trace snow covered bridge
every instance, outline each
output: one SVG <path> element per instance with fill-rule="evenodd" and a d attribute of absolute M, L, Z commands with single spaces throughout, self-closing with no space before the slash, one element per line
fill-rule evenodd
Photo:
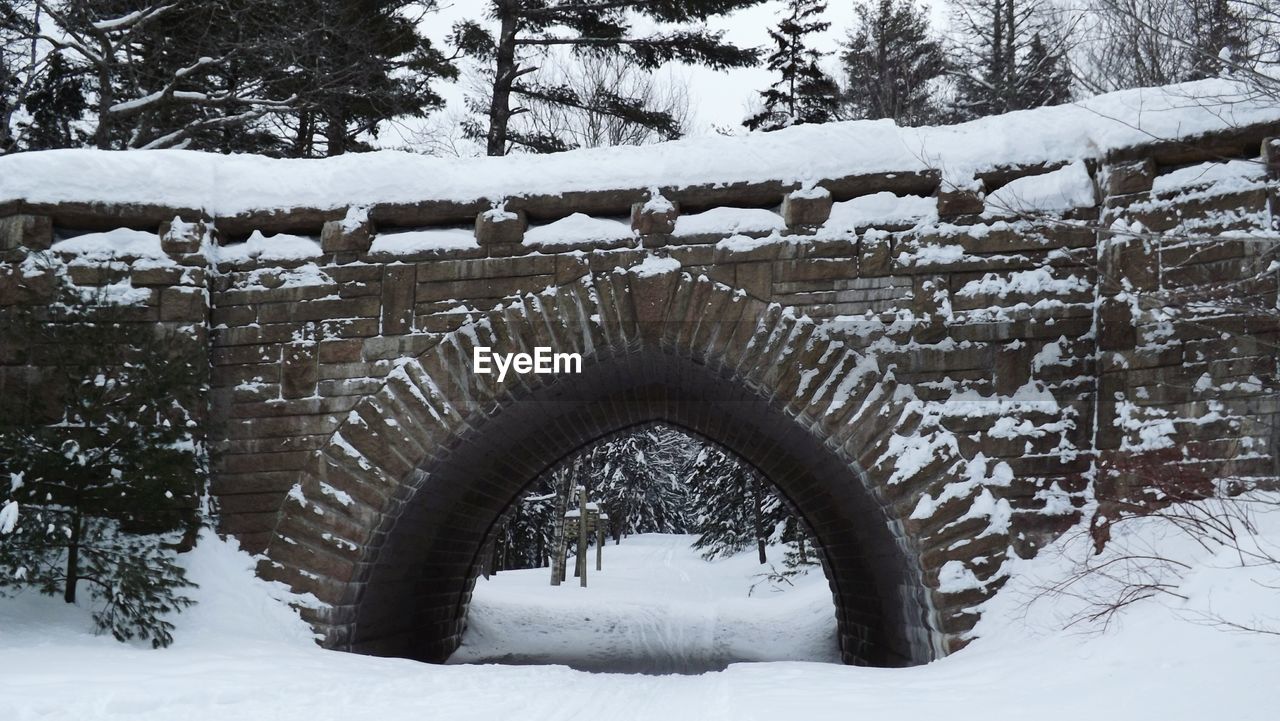
<path fill-rule="evenodd" d="M 886 665 L 921 663 L 964 646 L 981 604 L 1002 583 L 1007 559 L 1031 555 L 1094 504 L 1144 503 L 1149 477 L 1133 469 L 1176 463 L 1183 477 L 1275 474 L 1276 407 L 1260 390 L 1276 379 L 1275 322 L 1191 304 L 1179 309 L 1149 302 L 1160 293 L 1221 287 L 1276 296 L 1275 275 L 1256 236 L 1273 225 L 1279 109 L 1245 101 L 1213 109 L 1183 102 L 1190 84 L 1174 91 L 1133 91 L 946 128 L 900 129 L 885 121 L 802 127 L 772 134 L 531 157 L 450 161 L 387 153 L 302 162 L 170 152 L 63 151 L 6 157 L 0 165 L 0 304 L 47 304 L 60 278 L 106 291 L 137 309 L 137 321 L 181 327 L 206 350 L 213 371 L 207 426 L 213 452 L 212 492 L 222 530 L 265 555 L 259 572 L 315 597 L 305 610 L 329 647 L 441 661 L 457 646 L 488 533 L 532 479 L 575 450 L 629 426 L 661 420 L 722 445 L 774 482 L 821 543 L 847 662 Z M 476 346 L 507 354 L 542 347 L 583 355 L 581 374 L 486 376 L 472 372 Z M 0 356 L 0 398 L 39 393 L 40 368 L 15 351 Z"/>

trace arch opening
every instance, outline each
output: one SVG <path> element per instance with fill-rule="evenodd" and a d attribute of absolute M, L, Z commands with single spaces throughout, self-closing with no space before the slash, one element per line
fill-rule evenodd
<path fill-rule="evenodd" d="M 662 420 L 629 427 L 587 445 L 534 481 L 493 528 L 469 608 L 463 642 L 447 663 L 557 664 L 585 671 L 660 674 L 693 674 L 722 670 L 732 663 L 767 661 L 839 662 L 835 610 L 822 563 L 822 550 L 787 500 L 764 475 L 715 442 Z M 577 553 L 581 495 L 599 512 L 601 524 L 587 533 L 586 553 Z M 579 591 L 579 573 L 585 567 L 590 587 Z"/>
<path fill-rule="evenodd" d="M 911 545 L 862 479 L 860 472 L 831 451 L 813 433 L 733 375 L 656 349 L 644 347 L 589 358 L 581 374 L 560 376 L 513 393 L 499 407 L 479 409 L 447 450 L 421 464 L 398 513 L 377 532 L 378 544 L 361 580 L 349 650 L 441 662 L 459 645 L 475 580 L 485 563 L 487 545 L 503 515 L 537 477 L 597 440 L 641 424 L 662 422 L 716 443 L 768 479 L 802 519 L 823 551 L 823 563 L 835 606 L 841 659 L 854 665 L 899 666 L 926 662 L 937 656 L 928 598 Z"/>

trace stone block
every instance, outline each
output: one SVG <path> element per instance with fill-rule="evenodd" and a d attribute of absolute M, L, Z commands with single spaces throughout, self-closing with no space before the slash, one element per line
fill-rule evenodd
<path fill-rule="evenodd" d="M 305 398 L 315 394 L 319 375 L 317 360 L 317 344 L 312 340 L 295 341 L 285 346 L 281 371 L 281 392 L 284 398 Z"/>
<path fill-rule="evenodd" d="M 1261 158 L 1266 168 L 1267 176 L 1269 180 L 1280 180 L 1280 138 L 1265 138 L 1261 144 Z"/>
<path fill-rule="evenodd" d="M 171 257 L 178 258 L 191 254 L 199 252 L 204 240 L 208 235 L 210 229 L 203 220 L 187 222 L 176 216 L 171 220 L 161 223 L 158 231 L 163 251 Z"/>
<path fill-rule="evenodd" d="M 321 247 L 324 254 L 345 252 L 366 253 L 371 246 L 374 229 L 369 217 L 367 207 L 351 207 L 343 219 L 324 222 L 321 234 Z"/>
<path fill-rule="evenodd" d="M 481 213 L 476 217 L 475 234 L 477 243 L 482 247 L 519 245 L 523 243 L 524 234 L 528 226 L 527 216 L 524 211 L 509 211 L 499 207 Z"/>
<path fill-rule="evenodd" d="M 825 223 L 830 216 L 832 205 L 832 198 L 830 192 L 820 186 L 808 189 L 793 191 L 784 198 L 781 209 L 781 213 L 788 228 L 818 227 Z"/>
<path fill-rule="evenodd" d="M 201 288 L 175 287 L 160 289 L 160 317 L 161 321 L 201 322 L 205 320 L 208 308 L 206 292 Z"/>
<path fill-rule="evenodd" d="M 1102 299 L 1098 313 L 1098 344 L 1100 349 L 1106 351 L 1132 349 L 1136 341 L 1136 330 L 1131 308 L 1127 302 L 1112 297 Z"/>
<path fill-rule="evenodd" d="M 939 218 L 946 218 L 966 215 L 981 214 L 985 209 L 985 186 L 983 182 L 976 179 L 966 184 L 945 180 L 939 185 L 937 197 L 937 210 Z"/>
<path fill-rule="evenodd" d="M 385 267 L 381 285 L 382 315 L 382 330 L 383 334 L 396 335 L 407 333 L 412 329 L 415 298 L 415 285 L 417 270 L 411 265 L 390 265 Z"/>
<path fill-rule="evenodd" d="M 1156 173 L 1156 166 L 1153 158 L 1146 158 L 1141 160 L 1123 163 L 1119 163 L 1105 166 L 1104 171 L 1106 195 L 1112 196 L 1151 191 Z"/>
<path fill-rule="evenodd" d="M 655 193 L 650 199 L 642 203 L 636 203 L 631 206 L 631 225 L 634 231 L 642 236 L 657 235 L 671 235 L 674 231 L 676 220 L 680 212 L 678 204 Z"/>
<path fill-rule="evenodd" d="M 12 215 L 0 219 L 0 251 L 21 248 L 32 250 L 48 250 L 52 244 L 53 238 L 52 219 L 48 216 L 28 215 Z"/>

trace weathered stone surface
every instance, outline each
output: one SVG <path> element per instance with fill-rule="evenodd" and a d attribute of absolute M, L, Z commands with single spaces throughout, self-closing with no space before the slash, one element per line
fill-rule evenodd
<path fill-rule="evenodd" d="M 630 210 L 631 226 L 633 230 L 642 236 L 669 235 L 674 232 L 676 220 L 680 213 L 680 205 L 660 197 L 643 202 L 637 202 L 632 205 Z"/>
<path fill-rule="evenodd" d="M 975 180 L 972 184 L 961 187 L 943 180 L 937 191 L 937 210 L 939 218 L 950 218 L 960 216 L 981 214 L 985 208 L 984 196 L 985 192 L 985 186 L 981 181 Z"/>
<path fill-rule="evenodd" d="M 160 224 L 158 231 L 162 248 L 169 257 L 179 258 L 199 252 L 204 242 L 210 235 L 210 229 L 204 220 L 185 221 L 182 217 L 175 217 Z"/>
<path fill-rule="evenodd" d="M 750 460 L 812 522 L 836 588 L 866 588 L 867 565 L 918 564 L 926 583 L 892 587 L 933 596 L 941 621 L 931 629 L 916 608 L 917 632 L 953 648 L 978 617 L 968 607 L 990 593 L 1005 549 L 1032 554 L 1078 515 L 1095 461 L 1115 465 L 1142 412 L 1170 409 L 1174 440 L 1207 472 L 1264 473 L 1271 457 L 1238 457 L 1273 445 L 1280 407 L 1249 384 L 1272 386 L 1280 324 L 1240 314 L 1203 319 L 1161 316 L 1145 296 L 1155 290 L 1220 293 L 1245 272 L 1259 294 L 1280 291 L 1263 245 L 1212 235 L 1256 228 L 1266 201 L 1260 188 L 1152 194 L 1153 154 L 1109 158 L 1105 209 L 1034 221 L 980 219 L 979 196 L 937 198 L 946 222 L 813 234 L 835 200 L 884 191 L 927 195 L 939 190 L 937 172 L 887 173 L 819 181 L 831 195 L 811 199 L 791 181 L 659 189 L 683 209 L 778 206 L 795 233 L 721 246 L 722 234 L 673 237 L 678 207 L 645 209 L 646 191 L 630 189 L 511 198 L 515 218 L 476 221 L 480 248 L 368 256 L 368 233 L 340 234 L 344 209 L 300 209 L 211 221 L 241 237 L 256 228 L 320 234 L 325 255 L 277 262 L 257 259 L 201 268 L 192 239 L 170 239 L 166 248 L 182 265 L 124 261 L 72 264 L 64 276 L 89 288 L 130 281 L 133 320 L 160 323 L 209 348 L 214 481 L 225 531 L 239 534 L 248 548 L 270 548 L 267 572 L 333 603 L 310 617 L 333 646 L 409 653 L 394 640 L 416 634 L 437 657 L 457 643 L 473 560 L 488 528 L 540 467 L 617 429 L 662 419 L 705 436 Z M 644 246 L 524 247 L 524 216 L 547 222 L 576 212 L 615 217 L 635 208 Z M 479 345 L 526 352 L 538 344 L 586 355 L 584 378 L 477 378 L 469 370 L 471 349 Z M 2 240 L 0 252 L 0 306 L 46 303 L 59 274 L 14 264 L 31 244 Z M 482 200 L 372 207 L 368 216 L 383 226 L 460 225 L 493 203 Z M 5 347 L 0 354 L 0 400 L 31 397 L 58 349 Z M 1013 469 L 1013 482 L 951 496 L 930 516 L 910 517 L 925 494 L 937 499 L 980 453 Z M 847 659 L 865 661 L 867 633 L 895 633 L 857 593 L 835 597 Z M 1155 238 L 1110 244 L 1101 230 L 1119 217 L 1158 230 L 1181 226 L 1211 236 L 1205 243 Z M 991 586 L 963 594 L 934 594 L 940 564 L 958 560 Z M 967 513 L 987 490 L 1011 508 L 1010 535 L 982 534 L 986 520 Z M 985 188 L 1062 165 L 1049 163 L 978 170 Z M 895 450 L 904 438 L 932 443 L 929 464 L 905 469 Z M 907 538 L 870 545 L 841 533 L 894 525 L 907 529 Z M 89 219 L 89 206 L 47 214 L 118 227 L 121 215 Z M 656 273 L 634 267 L 655 255 L 681 264 Z M 295 484 L 319 504 L 308 508 L 286 499 Z M 1051 411 L 1008 401 L 1026 389 Z M 1223 420 L 1193 424 L 1211 400 Z M 391 555 L 409 548 L 435 548 L 430 558 Z M 1046 495 L 1055 484 L 1069 499 Z M 31 211 L 10 202 L 4 213 Z M 370 640 L 370 627 L 391 635 Z"/>
<path fill-rule="evenodd" d="M 375 231 L 366 208 L 350 208 L 343 219 L 326 221 L 321 229 L 321 248 L 326 253 L 352 252 L 361 253 L 368 252 Z"/>
<path fill-rule="evenodd" d="M 1149 157 L 1140 160 L 1125 162 L 1104 166 L 1104 175 L 1107 195 L 1112 196 L 1151 191 L 1157 170 L 1154 161 Z"/>
<path fill-rule="evenodd" d="M 46 250 L 51 246 L 53 238 L 53 227 L 51 219 L 47 216 L 33 215 L 10 215 L 0 219 L 0 251 L 24 248 L 31 250 Z"/>
<path fill-rule="evenodd" d="M 518 246 L 523 242 L 524 234 L 528 226 L 527 216 L 523 210 L 507 211 L 495 208 L 478 214 L 475 223 L 475 235 L 477 243 L 483 247 L 492 249 L 496 246 Z"/>
<path fill-rule="evenodd" d="M 829 218 L 832 206 L 832 198 L 830 192 L 821 187 L 791 192 L 784 198 L 781 209 L 781 213 L 788 228 L 818 227 L 822 225 Z"/>

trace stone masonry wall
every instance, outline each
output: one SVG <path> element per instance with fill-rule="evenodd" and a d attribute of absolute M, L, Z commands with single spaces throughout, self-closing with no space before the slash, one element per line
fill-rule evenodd
<path fill-rule="evenodd" d="M 135 230 L 140 244 L 106 254 L 83 229 L 104 227 L 91 209 L 0 217 L 0 306 L 47 304 L 59 274 L 84 287 L 131 287 L 138 321 L 177 327 L 207 346 L 212 375 L 208 430 L 213 457 L 212 487 L 219 526 L 253 552 L 267 550 L 308 465 L 405 359 L 418 358 L 511 298 L 600 282 L 653 256 L 675 260 L 683 276 L 732 290 L 805 325 L 827 353 L 856 351 L 857 364 L 832 374 L 851 398 L 887 397 L 871 430 L 857 430 L 865 452 L 851 458 L 914 546 L 946 651 L 963 646 L 978 615 L 972 609 L 1001 585 L 1009 555 L 1031 555 L 1094 504 L 1143 504 L 1168 495 L 1144 470 L 1174 462 L 1186 484 L 1278 476 L 1276 276 L 1273 266 L 1277 168 L 1268 126 L 1175 144 L 1154 144 L 1083 163 L 997 169 L 958 183 L 930 173 L 835 179 L 807 188 L 764 185 L 580 198 L 524 199 L 479 212 L 471 228 L 451 222 L 426 232 L 474 239 L 465 243 L 395 243 L 423 229 L 398 227 L 395 211 L 353 207 L 341 217 L 307 211 L 285 224 L 303 236 L 252 237 L 240 245 L 252 222 L 183 215 L 153 231 Z M 1091 192 L 1048 208 L 1005 208 L 1020 180 L 1052 174 L 1086 174 Z M 535 229 L 582 209 L 630 224 L 633 236 L 534 243 Z M 14 400 L 40 391 L 40 360 L 32 348 L 0 351 L 0 398 Z M 718 231 L 681 232 L 681 216 L 738 207 L 756 223 Z M 861 220 L 842 209 L 884 191 L 917 214 Z M 279 571 L 279 577 L 326 600 L 320 575 Z M 144 225 L 156 211 L 130 218 L 126 208 L 100 211 L 123 227 Z M 854 387 L 870 371 L 877 384 Z"/>

